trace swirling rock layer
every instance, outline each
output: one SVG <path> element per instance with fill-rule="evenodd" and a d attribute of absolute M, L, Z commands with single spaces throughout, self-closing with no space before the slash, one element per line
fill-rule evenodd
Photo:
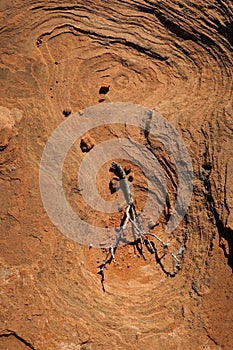
<path fill-rule="evenodd" d="M 154 349 L 231 349 L 233 345 L 232 335 L 233 305 L 232 282 L 233 255 L 232 148 L 233 113 L 232 98 L 232 48 L 233 8 L 231 0 L 205 1 L 170 1 L 116 0 L 110 1 L 26 1 L 1 1 L 0 58 L 1 88 L 0 103 L 0 138 L 1 221 L 1 304 L 0 347 L 23 349 Z M 120 248 L 117 254 L 118 265 L 111 264 L 106 271 L 106 294 L 102 290 L 96 267 L 106 256 L 99 248 L 88 249 L 64 237 L 50 221 L 41 201 L 38 180 L 39 164 L 45 144 L 53 130 L 71 114 L 95 104 L 107 102 L 131 102 L 156 109 L 174 125 L 182 137 L 193 160 L 194 176 L 194 189 L 191 204 L 185 219 L 170 240 L 185 242 L 185 257 L 181 270 L 174 278 L 168 278 L 159 264 L 148 253 L 147 262 L 136 256 L 131 246 Z M 63 173 L 65 191 L 71 205 L 86 215 L 87 211 L 77 188 L 77 167 L 85 155 L 84 149 L 88 150 L 105 139 L 118 137 L 123 133 L 138 140 L 151 148 L 164 170 L 168 185 L 168 201 L 156 232 L 166 239 L 163 224 L 174 202 L 174 193 L 179 185 L 171 160 L 161 145 L 149 135 L 143 135 L 137 130 L 128 130 L 108 126 L 83 136 L 82 150 L 79 139 L 67 156 Z M 105 175 L 109 164 L 97 175 L 97 188 L 106 199 L 112 198 L 108 186 L 109 174 Z M 137 168 L 133 168 L 138 201 L 142 203 L 145 198 L 146 180 Z M 103 226 L 105 218 L 96 217 Z"/>

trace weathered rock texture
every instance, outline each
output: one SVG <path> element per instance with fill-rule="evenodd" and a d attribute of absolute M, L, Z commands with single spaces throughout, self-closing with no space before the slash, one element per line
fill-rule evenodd
<path fill-rule="evenodd" d="M 0 1 L 1 14 L 0 55 L 1 84 L 0 107 L 1 257 L 0 279 L 1 283 L 1 304 L 0 349 L 7 349 L 139 349 L 233 349 L 233 300 L 232 279 L 233 257 L 233 186 L 231 180 L 233 169 L 232 151 L 233 129 L 232 83 L 233 63 L 232 55 L 233 7 L 231 0 L 168 0 L 58 1 Z M 45 143 L 52 132 L 71 113 L 95 104 L 116 101 L 132 102 L 156 109 L 176 127 L 185 142 L 193 161 L 195 181 L 192 201 L 187 215 L 174 235 L 187 240 L 183 267 L 174 278 L 169 278 L 149 254 L 147 262 L 135 256 L 132 247 L 120 248 L 117 254 L 118 265 L 111 264 L 106 271 L 106 294 L 102 291 L 97 267 L 106 254 L 99 249 L 81 246 L 61 234 L 49 219 L 41 201 L 38 181 L 39 165 Z M 81 148 L 74 146 L 64 167 L 64 184 L 69 200 L 81 210 L 82 201 L 76 187 L 76 165 L 86 155 Z M 84 136 L 82 145 L 87 151 L 110 135 L 118 136 L 120 131 L 107 127 Z M 151 138 L 151 146 L 170 178 L 170 195 L 176 187 L 176 178 L 165 159 L 164 150 Z M 112 196 L 108 187 L 109 175 L 105 168 L 97 180 L 99 188 L 108 199 Z M 138 194 L 147 186 L 135 167 L 134 173 Z M 163 235 L 162 223 L 165 213 L 156 231 Z M 110 85 L 109 91 L 104 94 L 99 88 Z M 147 144 L 149 137 L 140 141 Z"/>

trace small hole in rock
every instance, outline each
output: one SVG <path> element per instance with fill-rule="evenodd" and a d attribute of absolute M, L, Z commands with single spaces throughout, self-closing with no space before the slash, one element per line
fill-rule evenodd
<path fill-rule="evenodd" d="M 91 139 L 87 138 L 85 139 L 81 139 L 80 146 L 80 147 L 83 153 L 84 152 L 89 152 L 94 146 L 94 144 Z"/>
<path fill-rule="evenodd" d="M 110 86 L 111 85 L 105 85 L 101 86 L 99 90 L 99 94 L 107 94 L 109 90 Z"/>
<path fill-rule="evenodd" d="M 130 182 L 133 182 L 133 178 L 134 179 L 132 175 L 131 174 L 128 178 L 129 183 Z"/>
<path fill-rule="evenodd" d="M 62 112 L 65 117 L 67 117 L 71 114 L 71 110 L 69 109 L 64 109 L 66 110 L 62 110 L 64 111 Z"/>

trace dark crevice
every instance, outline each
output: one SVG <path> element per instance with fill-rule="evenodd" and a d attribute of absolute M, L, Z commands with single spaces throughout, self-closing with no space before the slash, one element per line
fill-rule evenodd
<path fill-rule="evenodd" d="M 15 338 L 25 345 L 29 348 L 33 350 L 36 350 L 36 348 L 29 342 L 20 336 L 15 332 L 10 330 L 7 330 L 7 333 L 0 334 L 0 338 L 3 337 L 13 337 Z"/>
<path fill-rule="evenodd" d="M 205 161 L 202 167 L 204 171 L 200 176 L 200 178 L 203 182 L 205 190 L 204 194 L 206 198 L 207 210 L 211 213 L 214 218 L 216 227 L 218 231 L 219 237 L 219 245 L 223 250 L 225 256 L 233 273 L 233 230 L 227 227 L 225 223 L 224 223 L 215 207 L 215 203 L 214 198 L 212 193 L 211 182 L 211 174 L 212 168 L 211 164 L 212 162 L 210 156 L 208 145 L 206 144 L 206 150 L 203 156 Z M 226 240 L 228 245 L 229 253 L 224 245 L 221 241 L 222 238 Z M 226 194 L 224 194 L 224 200 L 226 203 Z M 210 248 L 214 247 L 213 246 L 213 242 L 211 242 Z M 225 204 L 225 206 L 228 211 L 228 208 Z M 226 172 L 227 174 L 227 167 Z M 213 241 L 213 236 L 212 239 Z"/>
<path fill-rule="evenodd" d="M 194 28 L 190 28 L 190 32 L 186 30 L 179 25 L 173 22 L 158 11 L 154 11 L 155 16 L 159 19 L 159 20 L 166 28 L 177 36 L 184 40 L 192 40 L 193 42 L 197 42 L 199 41 L 208 47 L 215 46 L 216 44 L 213 40 L 206 35 L 202 33 L 200 33 L 196 30 Z"/>
<path fill-rule="evenodd" d="M 109 183 L 109 189 L 111 194 L 115 193 L 117 190 L 115 185 L 111 180 Z"/>
<path fill-rule="evenodd" d="M 167 175 L 172 185 L 174 190 L 177 191 L 177 175 L 174 169 L 172 168 L 170 158 L 168 161 L 167 156 L 167 154 L 161 154 L 158 158 L 158 154 L 156 154 L 156 148 L 155 150 L 150 139 L 150 129 L 147 124 L 149 120 L 146 121 L 146 126 L 144 131 L 144 135 L 146 140 L 146 146 L 147 148 L 153 155 L 155 157 L 166 172 Z M 173 179 L 175 178 L 176 180 Z"/>
<path fill-rule="evenodd" d="M 171 160 L 167 153 L 168 152 L 164 153 L 164 151 L 160 152 L 160 156 L 158 158 L 158 155 L 156 151 L 156 147 L 154 147 L 151 141 L 150 136 L 151 123 L 153 112 L 149 112 L 148 117 L 145 121 L 145 126 L 143 130 L 144 135 L 146 142 L 146 146 L 147 148 L 159 162 L 161 166 L 164 170 L 169 182 L 172 186 L 175 194 L 174 195 L 174 200 L 176 200 L 177 192 L 177 182 L 178 184 L 177 175 L 175 169 L 173 169 L 171 164 L 172 164 Z M 171 203 L 172 199 L 167 192 L 166 201 L 166 205 L 164 208 L 164 216 L 166 221 L 168 221 L 170 217 L 172 209 L 172 205 Z"/>
<path fill-rule="evenodd" d="M 192 287 L 191 287 L 194 292 L 197 296 L 202 297 L 203 295 L 203 294 L 199 292 L 198 288 L 195 282 L 193 282 L 192 285 Z"/>
<path fill-rule="evenodd" d="M 39 10 L 42 9 L 44 11 L 51 11 L 49 12 L 56 11 L 68 11 L 77 10 L 83 7 L 79 6 L 74 6 L 76 5 L 70 6 L 60 6 L 50 7 L 46 7 L 42 5 L 34 7 L 30 10 L 33 11 Z"/>
<path fill-rule="evenodd" d="M 225 172 L 225 176 L 224 191 L 224 205 L 227 211 L 229 217 L 230 214 L 230 210 L 227 202 L 227 184 L 228 170 L 228 166 L 226 163 Z"/>
<path fill-rule="evenodd" d="M 218 230 L 220 242 L 219 245 L 223 250 L 224 254 L 228 261 L 228 264 L 232 270 L 233 273 L 233 230 L 229 228 L 225 227 L 225 226 L 219 216 L 219 215 L 214 207 L 213 209 L 213 213 L 216 221 L 216 225 Z M 227 250 L 224 244 L 221 243 L 221 238 L 225 239 L 227 241 L 228 245 L 229 253 L 227 253 Z"/>
<path fill-rule="evenodd" d="M 220 345 L 218 343 L 213 337 L 208 334 L 207 335 L 207 336 L 216 346 Z"/>
<path fill-rule="evenodd" d="M 160 9 L 156 8 L 154 3 L 150 3 L 148 0 L 148 6 L 135 5 L 136 9 L 142 12 L 151 14 L 155 16 L 159 20 L 162 25 L 175 35 L 183 40 L 191 40 L 196 43 L 200 42 L 208 47 L 216 46 L 216 42 L 207 34 L 197 31 L 194 27 L 190 27 L 190 22 L 189 25 L 189 29 L 187 30 L 182 27 L 182 20 L 180 15 L 179 18 L 179 24 L 175 23 L 174 22 L 173 18 L 168 18 L 169 14 L 168 13 L 164 14 Z M 229 43 L 232 45 L 233 40 L 232 37 L 233 21 L 224 26 L 218 23 L 214 23 L 218 26 L 218 32 L 224 36 L 224 37 L 228 39 Z M 215 28 L 215 25 L 208 21 L 208 27 Z M 223 49 L 218 45 L 218 49 L 220 50 L 220 53 L 224 53 Z M 167 9 L 161 9 L 165 11 Z M 185 23 L 183 21 L 183 26 Z"/>
<path fill-rule="evenodd" d="M 166 221 L 168 222 L 172 211 L 172 209 L 170 201 L 168 195 L 167 195 L 165 200 L 166 204 L 164 207 L 164 216 Z"/>
<path fill-rule="evenodd" d="M 2 145 L 4 146 L 0 146 L 0 152 L 4 151 L 6 149 L 8 145 Z"/>
<path fill-rule="evenodd" d="M 152 112 L 149 112 L 148 117 L 148 118 L 145 122 L 145 126 L 143 130 L 145 139 L 146 141 L 146 146 L 151 153 L 152 153 L 154 157 L 156 157 L 158 161 L 166 172 L 167 175 L 174 189 L 177 190 L 177 179 L 175 180 L 173 179 L 177 177 L 176 171 L 172 168 L 171 163 L 172 165 L 171 159 L 167 159 L 168 156 L 166 152 L 166 154 L 161 154 L 159 158 L 157 153 L 156 155 L 156 151 L 154 148 L 150 139 L 150 125 L 152 117 Z M 162 142 L 159 143 L 163 146 Z M 161 149 L 162 151 L 162 146 Z"/>
<path fill-rule="evenodd" d="M 126 39 L 119 39 L 118 42 L 125 45 L 126 46 L 130 47 L 141 53 L 148 55 L 148 56 L 156 59 L 160 61 L 164 61 L 168 60 L 169 57 L 167 56 L 163 56 L 151 50 L 141 46 L 133 42 L 125 40 Z"/>
<path fill-rule="evenodd" d="M 214 200 L 211 191 L 211 186 L 209 183 L 209 193 L 207 199 L 208 200 L 210 205 L 210 209 L 214 217 L 219 236 L 219 245 L 223 250 L 225 258 L 226 257 L 228 264 L 232 270 L 233 273 L 233 230 L 229 228 L 227 228 L 221 219 L 219 214 L 216 209 L 214 204 Z M 222 238 L 226 240 L 228 245 L 229 252 L 227 252 L 227 250 L 225 246 L 221 241 Z"/>
<path fill-rule="evenodd" d="M 219 33 L 225 37 L 229 42 L 232 47 L 233 45 L 233 34 L 232 36 L 233 30 L 233 21 L 229 23 L 224 26 L 220 24 L 219 23 L 218 29 Z"/>
<path fill-rule="evenodd" d="M 81 346 L 80 349 L 81 350 L 86 350 L 86 348 L 87 350 L 86 345 L 88 345 L 92 343 L 88 340 L 83 342 L 79 345 Z M 89 347 L 88 348 L 89 350 Z"/>
<path fill-rule="evenodd" d="M 197 41 L 197 38 L 192 34 L 187 31 L 180 26 L 176 24 L 166 17 L 163 13 L 158 10 L 153 6 L 153 8 L 136 5 L 137 9 L 140 11 L 145 13 L 149 13 L 155 16 L 165 27 L 178 36 L 185 40 L 190 40 Z"/>
<path fill-rule="evenodd" d="M 153 49 L 144 47 L 136 43 L 123 38 L 117 38 L 110 36 L 106 36 L 102 35 L 90 30 L 85 30 L 75 27 L 72 25 L 63 24 L 65 25 L 58 26 L 51 31 L 43 34 L 39 36 L 36 42 L 37 47 L 39 47 L 43 42 L 43 38 L 47 36 L 49 36 L 57 29 L 67 28 L 67 30 L 62 33 L 68 32 L 66 33 L 71 33 L 75 34 L 75 32 L 77 32 L 83 34 L 88 35 L 92 38 L 99 39 L 101 39 L 101 43 L 104 44 L 104 40 L 108 40 L 109 45 L 110 44 L 114 44 L 118 43 L 134 49 L 139 52 L 144 54 L 148 56 L 159 60 L 160 61 L 164 61 L 168 60 L 169 57 L 165 56 L 163 56 L 153 51 Z M 52 36 L 55 37 L 56 35 Z"/>

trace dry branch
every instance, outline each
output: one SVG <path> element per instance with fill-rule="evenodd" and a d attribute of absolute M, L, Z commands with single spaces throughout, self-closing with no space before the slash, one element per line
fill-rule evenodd
<path fill-rule="evenodd" d="M 172 276 L 176 275 L 176 271 L 180 269 L 180 262 L 176 255 L 169 248 L 169 244 L 165 242 L 155 234 L 150 232 L 145 232 L 143 226 L 141 219 L 135 208 L 133 197 L 130 188 L 125 171 L 119 163 L 113 162 L 112 163 L 111 169 L 118 178 L 120 182 L 120 187 L 123 192 L 127 205 L 125 211 L 123 219 L 123 223 L 118 233 L 114 242 L 109 246 L 107 255 L 103 263 L 99 267 L 98 274 L 102 275 L 101 276 L 101 281 L 104 292 L 105 290 L 104 285 L 104 281 L 105 277 L 104 272 L 106 265 L 111 263 L 112 259 L 115 263 L 115 254 L 119 244 L 121 242 L 122 236 L 129 222 L 131 223 L 132 228 L 133 242 L 136 246 L 138 250 L 140 255 L 146 260 L 144 253 L 144 245 L 150 253 L 155 255 L 156 260 L 160 265 L 162 269 L 167 275 Z M 149 235 L 154 238 L 163 246 L 165 254 L 167 251 L 172 257 L 174 261 L 174 269 L 173 273 L 167 272 L 161 262 L 161 258 L 158 257 L 156 248 L 154 242 L 149 239 Z"/>

